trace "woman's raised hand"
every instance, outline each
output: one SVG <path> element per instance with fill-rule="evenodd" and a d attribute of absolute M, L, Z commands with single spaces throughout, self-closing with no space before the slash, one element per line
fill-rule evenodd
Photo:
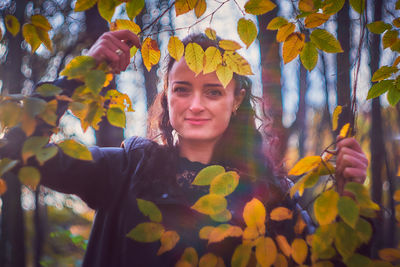
<path fill-rule="evenodd" d="M 126 69 L 130 62 L 130 48 L 133 46 L 140 48 L 140 41 L 137 35 L 128 30 L 119 30 L 117 31 L 110 31 L 105 33 L 101 35 L 89 50 L 87 55 L 95 58 L 99 62 L 105 61 L 109 64 L 112 69 L 114 73 L 118 74 Z"/>
<path fill-rule="evenodd" d="M 368 160 L 361 147 L 357 140 L 353 138 L 343 138 L 345 139 L 338 138 L 337 143 L 336 169 L 336 173 L 338 189 L 339 193 L 343 193 L 345 184 L 348 182 L 364 183 L 366 176 L 368 164 Z"/>

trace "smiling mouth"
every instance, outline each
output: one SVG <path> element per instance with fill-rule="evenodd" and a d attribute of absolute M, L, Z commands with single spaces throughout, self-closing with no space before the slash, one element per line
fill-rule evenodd
<path fill-rule="evenodd" d="M 187 118 L 184 120 L 191 124 L 196 125 L 200 125 L 204 124 L 209 121 L 211 120 L 209 119 L 193 118 Z"/>

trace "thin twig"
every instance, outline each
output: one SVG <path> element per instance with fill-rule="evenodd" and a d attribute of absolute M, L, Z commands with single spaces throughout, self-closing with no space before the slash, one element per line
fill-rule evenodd
<path fill-rule="evenodd" d="M 175 2 L 176 1 L 172 2 L 170 6 L 164 10 L 164 12 L 160 14 L 157 18 L 148 25 L 141 30 L 138 34 L 139 35 L 143 34 L 146 30 L 152 27 L 158 22 L 161 17 L 162 17 L 174 6 Z"/>

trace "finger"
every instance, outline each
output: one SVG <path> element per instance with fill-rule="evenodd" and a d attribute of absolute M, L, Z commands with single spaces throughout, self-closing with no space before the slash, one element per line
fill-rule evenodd
<path fill-rule="evenodd" d="M 339 158 L 336 164 L 336 170 L 338 174 L 342 173 L 345 168 L 348 167 L 363 169 L 367 170 L 367 164 L 366 164 L 361 160 L 357 157 L 355 157 L 349 154 L 345 154 L 340 158 Z"/>
<path fill-rule="evenodd" d="M 119 30 L 117 31 L 113 31 L 112 34 L 113 36 L 122 41 L 123 39 L 127 45 L 128 43 L 130 47 L 135 46 L 138 48 L 141 48 L 140 40 L 138 36 L 132 32 L 128 30 Z"/>
<path fill-rule="evenodd" d="M 342 138 L 344 139 L 338 138 L 337 146 L 338 150 L 339 150 L 344 147 L 347 147 L 357 151 L 363 153 L 362 149 L 360 145 L 356 139 L 352 137 L 350 138 Z"/>
<path fill-rule="evenodd" d="M 347 181 L 351 181 L 363 184 L 366 178 L 366 170 L 357 168 L 351 168 L 347 167 L 349 168 L 345 168 L 343 172 L 343 176 Z"/>
<path fill-rule="evenodd" d="M 361 161 L 366 165 L 368 165 L 368 159 L 367 159 L 365 154 L 363 153 L 358 152 L 352 149 L 347 147 L 342 147 L 337 153 L 337 163 L 341 161 L 342 157 L 345 155 L 349 155 L 355 157 Z"/>
<path fill-rule="evenodd" d="M 118 47 L 114 50 L 120 49 L 122 52 L 122 54 L 119 54 L 120 59 L 119 64 L 119 69 L 120 71 L 124 71 L 129 64 L 130 62 L 130 50 L 129 46 L 124 43 L 119 39 L 114 36 L 110 33 L 106 35 L 105 34 L 105 38 L 109 40 L 115 47 Z"/>

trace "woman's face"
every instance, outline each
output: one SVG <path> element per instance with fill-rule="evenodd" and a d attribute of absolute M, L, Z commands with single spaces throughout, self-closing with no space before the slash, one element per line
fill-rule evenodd
<path fill-rule="evenodd" d="M 174 63 L 168 75 L 168 91 L 167 93 L 170 123 L 177 132 L 179 136 L 180 141 L 199 142 L 211 142 L 215 143 L 222 135 L 227 128 L 233 111 L 237 109 L 245 93 L 243 89 L 239 95 L 235 96 L 234 92 L 235 88 L 235 82 L 233 79 L 225 89 L 218 79 L 215 72 L 209 73 L 204 75 L 201 73 L 196 76 L 194 72 L 187 66 L 186 62 L 183 57 L 179 62 Z"/>

